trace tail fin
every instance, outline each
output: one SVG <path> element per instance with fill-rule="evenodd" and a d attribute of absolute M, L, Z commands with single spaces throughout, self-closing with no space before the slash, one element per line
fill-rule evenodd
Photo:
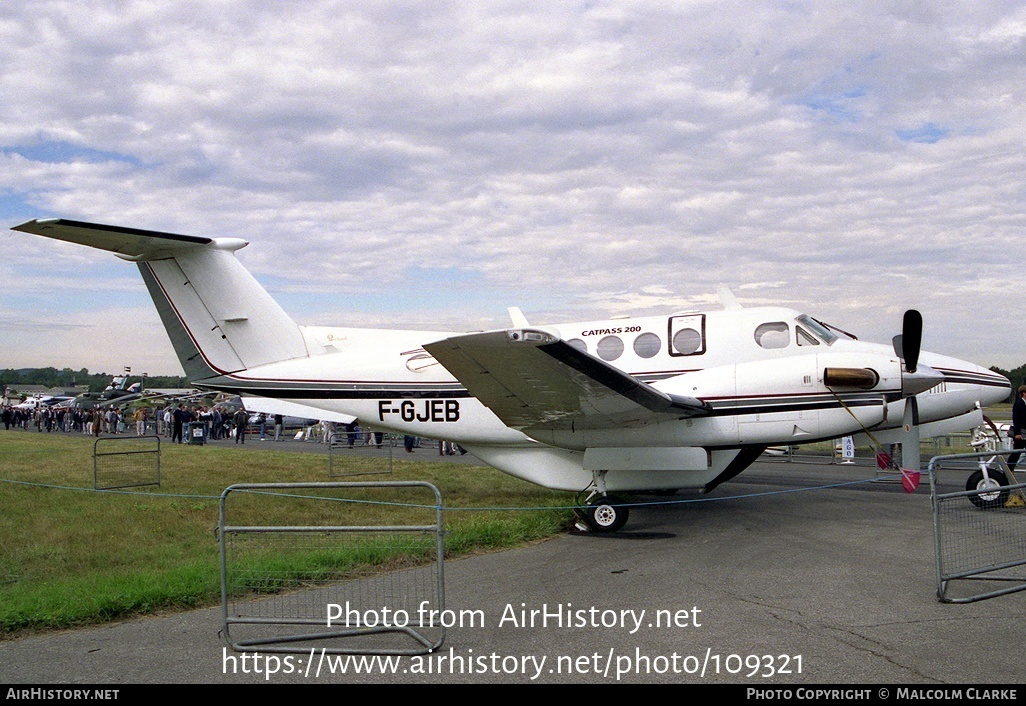
<path fill-rule="evenodd" d="M 65 219 L 39 219 L 15 226 L 16 230 L 111 251 L 123 259 L 136 262 L 189 380 L 198 380 L 278 361 L 307 356 L 307 349 L 300 329 L 233 255 L 248 242 L 233 238 L 206 238 L 79 222 Z"/>

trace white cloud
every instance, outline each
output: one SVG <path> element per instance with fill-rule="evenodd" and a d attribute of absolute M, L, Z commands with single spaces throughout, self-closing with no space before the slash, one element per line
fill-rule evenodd
<path fill-rule="evenodd" d="M 908 305 L 946 323 L 926 341 L 942 352 L 1012 368 L 1026 358 L 1021 336 L 984 311 L 1004 306 L 1017 290 L 1011 264 L 1024 262 L 1026 156 L 1023 152 L 1026 12 L 1014 2 L 961 6 L 824 3 L 749 3 L 433 4 L 415 9 L 377 2 L 284 4 L 253 0 L 175 3 L 5 2 L 0 30 L 0 194 L 21 205 L 10 219 L 52 215 L 189 233 L 246 237 L 254 243 L 239 255 L 260 276 L 274 277 L 274 289 L 322 293 L 326 304 L 292 312 L 301 320 L 328 324 L 332 305 L 344 320 L 387 325 L 396 308 L 347 312 L 344 298 L 362 292 L 411 302 L 409 309 L 451 329 L 504 324 L 504 303 L 532 303 L 528 317 L 595 318 L 636 306 L 646 312 L 703 306 L 720 284 L 767 301 L 779 298 L 886 341 Z M 463 300 L 426 313 L 416 304 L 422 285 L 404 269 L 443 263 L 470 272 Z M 17 234 L 13 262 L 24 278 L 56 251 L 77 268 L 103 259 Z M 4 298 L 0 306 L 25 318 L 46 311 Z"/>

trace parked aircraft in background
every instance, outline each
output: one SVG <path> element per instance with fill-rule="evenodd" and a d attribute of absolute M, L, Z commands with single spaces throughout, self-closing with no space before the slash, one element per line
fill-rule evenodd
<path fill-rule="evenodd" d="M 549 488 L 589 492 L 587 522 L 596 532 L 620 529 L 628 515 L 618 492 L 689 488 L 709 491 L 744 470 L 769 446 L 803 443 L 869 431 L 883 443 L 905 442 L 905 465 L 918 469 L 918 438 L 981 425 L 982 406 L 1008 398 L 1010 381 L 973 363 L 920 351 L 922 320 L 915 311 L 906 313 L 901 337 L 890 346 L 863 342 L 804 313 L 781 307 L 742 308 L 727 294 L 723 310 L 567 324 L 533 325 L 515 308 L 512 328 L 478 333 L 298 326 L 233 256 L 248 243 L 242 239 L 196 237 L 58 219 L 42 219 L 20 224 L 16 230 L 104 249 L 137 264 L 191 384 L 200 388 L 257 396 L 354 417 L 375 428 L 456 442 L 495 468 Z"/>
<path fill-rule="evenodd" d="M 74 399 L 73 397 L 67 396 L 57 396 L 38 394 L 26 398 L 22 402 L 12 405 L 12 408 L 29 411 L 33 411 L 41 407 L 50 407 L 62 405 Z"/>
<path fill-rule="evenodd" d="M 128 402 L 139 398 L 142 394 L 142 383 L 138 382 L 128 385 L 128 376 L 115 376 L 105 389 L 100 392 L 86 392 L 74 398 L 73 405 L 86 409 L 96 406 L 107 406 L 111 404 Z"/>

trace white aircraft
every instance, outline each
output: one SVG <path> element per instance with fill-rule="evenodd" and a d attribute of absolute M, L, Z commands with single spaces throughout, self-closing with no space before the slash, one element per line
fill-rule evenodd
<path fill-rule="evenodd" d="M 56 396 L 41 394 L 37 394 L 27 398 L 18 404 L 12 405 L 12 408 L 26 411 L 34 411 L 42 407 L 57 407 L 75 398 L 68 396 Z"/>
<path fill-rule="evenodd" d="M 519 309 L 511 309 L 512 329 L 473 333 L 298 326 L 233 256 L 248 243 L 242 239 L 196 237 L 58 219 L 39 219 L 16 226 L 16 230 L 111 251 L 138 266 L 189 380 L 198 388 L 264 397 L 354 417 L 373 427 L 457 442 L 489 465 L 548 488 L 590 492 L 586 520 L 594 531 L 616 531 L 629 514 L 616 492 L 689 488 L 709 491 L 747 468 L 766 447 L 816 441 L 869 432 L 881 443 L 906 443 L 905 466 L 919 470 L 918 438 L 982 425 L 982 407 L 1008 398 L 1009 380 L 975 364 L 920 351 L 922 320 L 916 311 L 906 312 L 902 335 L 891 346 L 862 342 L 801 312 L 779 307 L 741 308 L 729 293 L 721 294 L 725 310 L 542 326 L 530 325 Z"/>

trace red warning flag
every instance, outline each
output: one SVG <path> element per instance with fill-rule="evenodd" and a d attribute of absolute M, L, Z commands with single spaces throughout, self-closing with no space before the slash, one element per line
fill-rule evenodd
<path fill-rule="evenodd" d="M 907 493 L 911 493 L 915 491 L 919 484 L 921 475 L 920 472 L 906 469 L 901 469 L 902 477 L 902 483 L 903 487 Z"/>

